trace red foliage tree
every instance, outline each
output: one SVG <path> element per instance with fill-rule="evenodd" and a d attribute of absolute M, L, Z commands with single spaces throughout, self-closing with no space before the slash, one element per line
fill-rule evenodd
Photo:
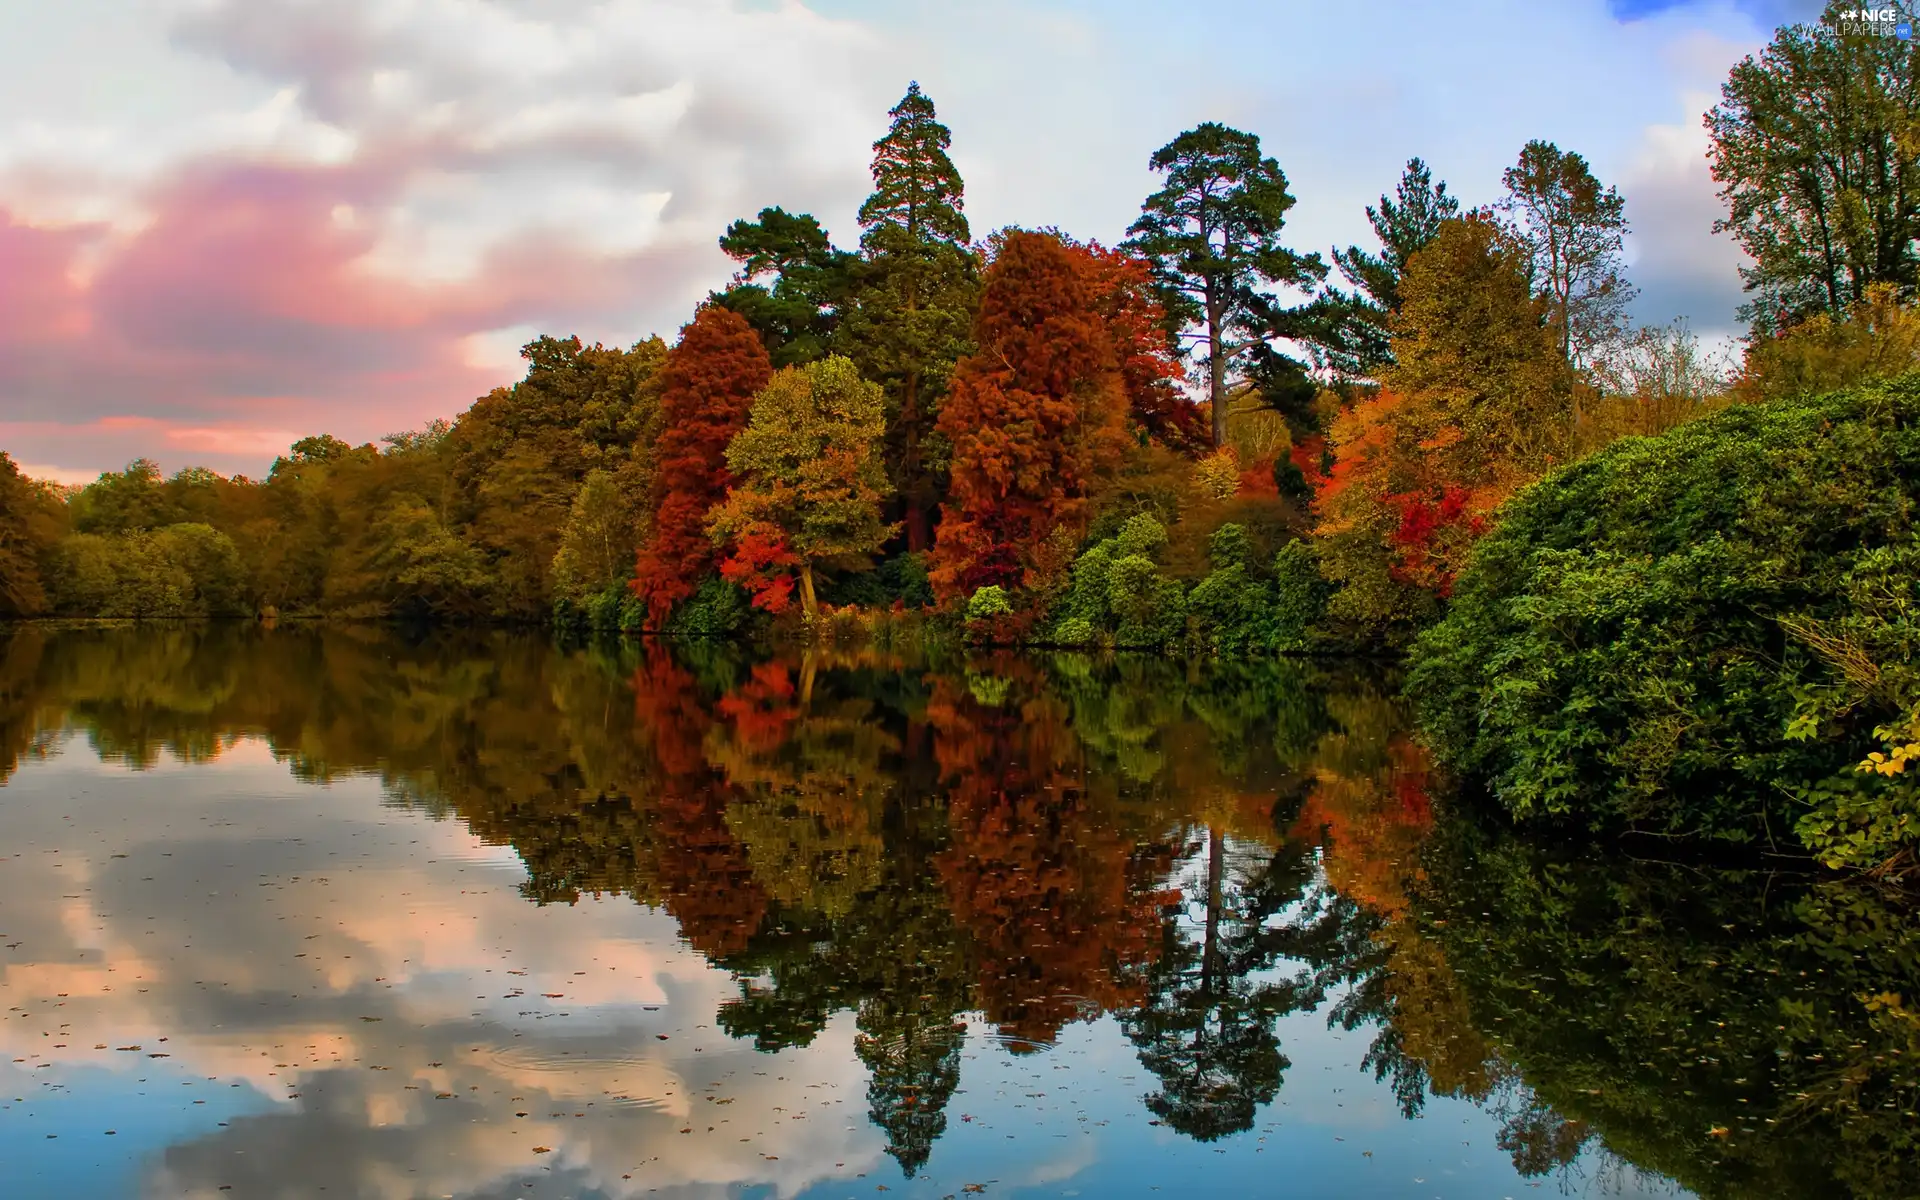
<path fill-rule="evenodd" d="M 1094 809 L 1085 788 L 1082 752 L 1058 701 L 1043 697 L 989 707 L 947 680 L 937 680 L 926 711 L 936 733 L 934 754 L 949 792 L 950 847 L 934 861 L 957 923 L 968 935 L 976 970 L 978 1006 L 1003 1035 L 1032 1046 L 1051 1044 L 1065 1024 L 1140 1004 L 1144 972 L 1159 953 L 1159 913 L 1175 896 L 1154 886 L 1167 861 Z M 1009 682 L 1021 692 L 1032 684 L 1017 677 Z"/>
<path fill-rule="evenodd" d="M 1206 409 L 1188 398 L 1178 386 L 1184 375 L 1176 342 L 1168 331 L 1164 306 L 1156 294 L 1148 262 L 1137 255 L 1123 250 L 1105 248 L 1095 242 L 1084 247 L 1090 258 L 1088 267 L 1096 283 L 1096 306 L 1107 325 L 1126 394 L 1130 419 L 1150 436 L 1177 451 L 1198 454 L 1212 448 Z"/>
<path fill-rule="evenodd" d="M 649 536 L 639 551 L 633 590 L 647 604 L 649 626 L 660 628 L 675 605 L 693 594 L 702 576 L 714 568 L 714 547 L 704 525 L 708 510 L 724 498 L 732 481 L 724 455 L 729 442 L 745 425 L 754 395 L 768 383 L 773 369 L 763 343 L 744 318 L 728 309 L 710 303 L 702 306 L 668 355 L 662 370 L 661 414 L 663 423 L 652 493 L 654 517 Z"/>
<path fill-rule="evenodd" d="M 655 860 L 649 864 L 664 907 L 675 917 L 688 944 L 711 958 L 721 958 L 745 948 L 768 908 L 768 896 L 755 879 L 746 849 L 731 832 L 724 818 L 734 793 L 723 774 L 709 765 L 703 747 L 714 720 L 691 675 L 674 663 L 665 647 L 655 644 L 634 679 L 636 719 L 651 743 L 658 778 L 651 802 Z"/>
<path fill-rule="evenodd" d="M 1029 585 L 1037 554 L 1057 528 L 1076 533 L 1084 526 L 1086 497 L 1093 480 L 1117 464 L 1126 444 L 1127 395 L 1124 375 L 1103 305 L 1103 264 L 1094 252 L 1050 234 L 1015 230 L 1003 235 L 985 275 L 981 308 L 973 330 L 977 351 L 958 363 L 937 426 L 953 446 L 950 489 L 933 553 L 932 581 L 937 597 L 951 603 L 986 585 Z"/>

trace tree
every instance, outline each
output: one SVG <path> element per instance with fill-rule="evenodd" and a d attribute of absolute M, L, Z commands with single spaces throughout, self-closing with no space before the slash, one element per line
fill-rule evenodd
<path fill-rule="evenodd" d="M 713 297 L 714 301 L 741 314 L 763 338 L 776 368 L 814 361 L 825 356 L 851 294 L 856 254 L 836 249 L 815 217 L 809 214 L 790 214 L 780 207 L 762 208 L 756 221 L 736 220 L 719 240 L 720 248 L 741 265 L 732 286 Z M 758 281 L 772 276 L 771 287 Z"/>
<path fill-rule="evenodd" d="M 987 271 L 974 336 L 978 349 L 959 363 L 937 428 L 953 444 L 952 481 L 933 556 L 932 584 L 945 603 L 965 598 L 984 585 L 1032 585 L 1050 543 L 1064 542 L 1069 556 L 1085 527 L 1088 489 L 1117 465 L 1125 443 L 1125 386 L 1099 306 L 1100 297 L 1093 255 L 1053 234 L 1011 230 L 1001 236 Z"/>
<path fill-rule="evenodd" d="M 1166 310 L 1154 282 L 1151 265 L 1139 255 L 1124 249 L 1108 249 L 1093 241 L 1085 246 L 1097 284 L 1096 306 L 1113 343 L 1126 394 L 1130 419 L 1143 433 L 1176 450 L 1194 454 L 1209 442 L 1200 409 L 1183 393 L 1179 385 L 1184 377 L 1177 340 L 1168 328 Z"/>
<path fill-rule="evenodd" d="M 588 474 L 574 497 L 551 572 L 556 595 L 576 600 L 601 593 L 624 576 L 632 559 L 631 534 L 634 516 L 625 506 L 612 473 L 597 468 Z"/>
<path fill-rule="evenodd" d="M 951 134 L 916 81 L 892 111 L 889 132 L 875 143 L 871 170 L 875 189 L 859 211 L 864 260 L 859 266 L 855 305 L 840 332 L 845 349 L 865 377 L 881 384 L 889 405 L 888 458 L 903 507 L 909 550 L 925 550 L 930 538 L 928 516 L 939 497 L 939 448 L 928 444 L 950 372 L 967 349 L 967 332 L 977 294 L 977 266 L 964 213 L 964 183 L 947 153 Z"/>
<path fill-rule="evenodd" d="M 701 578 L 713 565 L 713 547 L 704 527 L 708 511 L 723 500 L 733 479 L 724 459 L 727 445 L 746 424 L 753 396 L 767 384 L 772 372 L 766 349 L 744 318 L 724 307 L 706 303 L 687 326 L 662 367 L 661 402 L 662 425 L 652 489 L 653 528 L 638 554 L 633 591 L 647 607 L 650 627 L 661 628 L 675 605 L 693 595 Z"/>
<path fill-rule="evenodd" d="M 22 475 L 11 457 L 0 451 L 0 619 L 37 615 L 48 605 L 42 578 L 42 559 L 57 541 L 64 522 L 61 502 L 51 487 Z"/>
<path fill-rule="evenodd" d="M 711 512 L 707 525 L 717 543 L 771 533 L 796 561 L 804 614 L 816 617 L 815 570 L 821 564 L 865 563 L 896 530 L 882 521 L 880 507 L 891 490 L 880 455 L 885 426 L 884 399 L 878 386 L 861 379 L 851 360 L 835 355 L 805 367 L 784 369 L 754 398 L 747 425 L 726 448 L 726 464 L 738 481 L 724 503 Z"/>
<path fill-rule="evenodd" d="M 1329 365 L 1343 375 L 1370 379 L 1391 364 L 1391 319 L 1400 309 L 1399 284 L 1411 257 L 1431 241 L 1444 221 L 1458 216 L 1459 203 L 1443 182 L 1434 184 L 1429 168 L 1418 156 L 1408 160 L 1394 196 L 1381 195 L 1379 207 L 1368 206 L 1364 212 L 1380 246 L 1378 253 L 1356 246 L 1333 250 L 1334 263 L 1354 290 L 1348 294 L 1331 288 L 1322 301 L 1334 308 L 1333 336 L 1320 347 Z"/>
<path fill-rule="evenodd" d="M 1318 554 L 1324 571 L 1340 588 L 1329 604 L 1329 614 L 1378 636 L 1403 633 L 1443 596 L 1500 502 L 1565 457 L 1571 407 L 1566 370 L 1527 275 L 1527 250 L 1489 216 L 1477 214 L 1447 221 L 1429 245 L 1413 256 L 1400 285 L 1401 309 L 1394 320 L 1393 367 L 1384 375 L 1384 389 L 1346 410 L 1331 429 L 1335 464 L 1316 495 Z"/>
<path fill-rule="evenodd" d="M 1502 174 L 1507 193 L 1500 206 L 1512 218 L 1514 234 L 1528 250 L 1533 286 L 1547 301 L 1546 318 L 1558 341 L 1563 359 L 1572 366 L 1590 366 L 1596 352 L 1616 340 L 1622 331 L 1625 307 L 1636 292 L 1624 277 L 1623 238 L 1628 229 L 1623 199 L 1614 187 L 1602 188 L 1582 156 L 1537 139 L 1524 146 L 1517 163 Z"/>
<path fill-rule="evenodd" d="M 1847 15 L 1855 4 L 1831 0 L 1820 24 L 1783 26 L 1765 50 L 1736 64 L 1722 88 L 1722 101 L 1703 118 L 1711 139 L 1710 162 L 1728 211 L 1714 229 L 1731 233 L 1753 262 L 1741 270 L 1750 299 L 1741 311 L 1757 332 L 1774 332 L 1821 311 L 1836 319 L 1877 283 L 1891 284 L 1909 301 L 1920 287 L 1920 43 Z"/>
<path fill-rule="evenodd" d="M 1286 213 L 1295 202 L 1276 160 L 1261 155 L 1258 137 L 1210 121 L 1180 135 L 1149 158 L 1150 169 L 1165 176 L 1164 188 L 1145 199 L 1140 217 L 1130 228 L 1128 246 L 1148 259 L 1161 286 L 1169 318 L 1183 329 L 1199 326 L 1188 338 L 1205 346 L 1215 448 L 1226 445 L 1227 383 L 1252 342 L 1234 340 L 1235 329 L 1249 317 L 1259 288 L 1268 284 L 1305 285 L 1322 277 L 1326 269 L 1317 255 L 1300 255 L 1279 245 Z"/>

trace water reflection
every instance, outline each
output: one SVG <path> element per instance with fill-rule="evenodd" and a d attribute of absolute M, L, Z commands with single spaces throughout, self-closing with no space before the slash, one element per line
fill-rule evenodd
<path fill-rule="evenodd" d="M 947 1196 L 970 1184 L 1002 1191 L 1494 1195 L 1536 1183 L 1607 1194 L 1915 1194 L 1920 934 L 1888 898 L 1809 878 L 1560 852 L 1434 816 L 1432 784 L 1387 680 L 1299 662 L 1210 668 L 1075 656 L 941 660 L 872 651 L 750 654 L 714 645 L 557 648 L 535 637 L 216 628 L 16 632 L 0 639 L 0 958 L 8 1011 L 0 1157 L 103 1194 L 609 1195 L 863 1188 Z"/>

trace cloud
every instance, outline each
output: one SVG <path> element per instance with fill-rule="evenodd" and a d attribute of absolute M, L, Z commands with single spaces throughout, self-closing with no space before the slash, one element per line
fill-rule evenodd
<path fill-rule="evenodd" d="M 265 97 L 247 109 L 204 113 L 135 179 L 111 165 L 125 138 L 110 131 L 67 139 L 35 122 L 0 136 L 0 430 L 22 456 L 93 469 L 114 465 L 123 439 L 101 439 L 101 419 L 134 413 L 166 424 L 159 456 L 178 466 L 189 450 L 226 469 L 263 467 L 269 434 L 322 427 L 356 441 L 456 411 L 504 379 L 497 354 L 474 355 L 509 331 L 538 329 L 621 342 L 675 329 L 698 298 L 730 272 L 713 241 L 723 220 L 770 203 L 848 211 L 865 188 L 865 151 L 894 89 L 874 35 L 789 2 L 768 8 L 657 0 L 576 5 L 440 0 L 397 6 L 370 0 L 214 0 L 175 6 L 177 43 L 258 83 Z"/>

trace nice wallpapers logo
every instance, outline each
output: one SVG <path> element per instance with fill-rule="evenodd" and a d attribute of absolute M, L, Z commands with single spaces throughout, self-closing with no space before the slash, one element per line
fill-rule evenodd
<path fill-rule="evenodd" d="M 1865 31 L 1888 35 L 1904 40 L 1910 40 L 1913 34 L 1913 23 L 1911 15 L 1902 11 L 1900 7 L 1892 5 L 1872 8 L 1859 8 L 1838 11 L 1834 16 L 1839 24 L 1860 27 Z"/>

